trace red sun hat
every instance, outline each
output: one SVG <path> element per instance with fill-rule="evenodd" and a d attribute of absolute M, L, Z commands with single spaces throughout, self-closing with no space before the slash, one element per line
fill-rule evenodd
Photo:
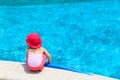
<path fill-rule="evenodd" d="M 42 41 L 39 35 L 40 34 L 34 33 L 32 33 L 28 35 L 26 41 L 27 45 L 32 48 L 40 48 L 42 45 Z"/>

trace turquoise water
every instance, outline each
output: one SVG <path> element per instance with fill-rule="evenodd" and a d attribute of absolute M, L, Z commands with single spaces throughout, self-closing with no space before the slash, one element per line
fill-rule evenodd
<path fill-rule="evenodd" d="M 120 79 L 120 23 L 120 2 L 116 0 L 117 1 L 90 1 L 74 3 L 58 4 L 44 5 L 12 6 L 0 6 L 0 45 L 1 43 L 0 50 L 1 53 L 0 60 L 7 60 L 14 61 L 25 62 L 25 55 L 27 47 L 25 41 L 27 35 L 32 32 L 37 32 L 40 34 L 43 41 L 43 47 L 44 47 L 51 53 L 53 60 L 52 64 L 57 64 L 71 68 L 72 68 L 80 72 L 85 72 L 98 74 L 112 77 Z"/>
<path fill-rule="evenodd" d="M 14 5 L 18 6 L 25 5 L 23 6 L 30 5 L 41 5 L 42 4 L 43 5 L 50 4 L 48 5 L 53 4 L 57 4 L 70 3 L 84 2 L 97 1 L 104 1 L 102 0 L 0 0 L 0 5 L 5 6 L 16 6 Z"/>

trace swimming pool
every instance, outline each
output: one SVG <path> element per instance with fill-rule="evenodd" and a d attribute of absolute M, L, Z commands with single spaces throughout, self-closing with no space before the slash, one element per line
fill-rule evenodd
<path fill-rule="evenodd" d="M 98 74 L 113 77 L 120 79 L 120 25 L 120 2 L 118 1 L 108 0 L 110 1 L 88 1 L 84 2 L 60 4 L 34 5 L 30 5 L 24 6 L 26 5 L 18 6 L 0 6 L 0 44 L 1 42 L 0 51 L 1 53 L 0 60 L 5 60 L 16 61 L 25 62 L 25 52 L 27 48 L 25 41 L 27 35 L 32 32 L 38 32 L 43 40 L 43 47 L 44 47 L 51 53 L 53 60 L 52 64 L 57 64 L 72 68 L 80 72 L 85 72 Z"/>

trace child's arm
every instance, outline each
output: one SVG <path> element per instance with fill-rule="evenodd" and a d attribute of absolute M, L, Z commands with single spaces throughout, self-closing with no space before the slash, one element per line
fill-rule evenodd
<path fill-rule="evenodd" d="M 28 53 L 29 49 L 29 47 L 26 52 L 26 55 Z"/>
<path fill-rule="evenodd" d="M 51 61 L 51 56 L 49 52 L 47 50 L 43 48 L 44 52 L 44 53 L 47 57 L 48 59 L 48 63 L 52 62 Z"/>
<path fill-rule="evenodd" d="M 29 47 L 26 51 L 26 54 L 28 54 Z"/>

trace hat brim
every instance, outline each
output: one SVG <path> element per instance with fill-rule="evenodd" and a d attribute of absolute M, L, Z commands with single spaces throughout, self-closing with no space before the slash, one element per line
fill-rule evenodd
<path fill-rule="evenodd" d="M 33 45 L 29 43 L 31 42 L 27 41 L 27 45 L 32 48 L 40 48 L 41 46 L 41 44 L 37 45 Z"/>

